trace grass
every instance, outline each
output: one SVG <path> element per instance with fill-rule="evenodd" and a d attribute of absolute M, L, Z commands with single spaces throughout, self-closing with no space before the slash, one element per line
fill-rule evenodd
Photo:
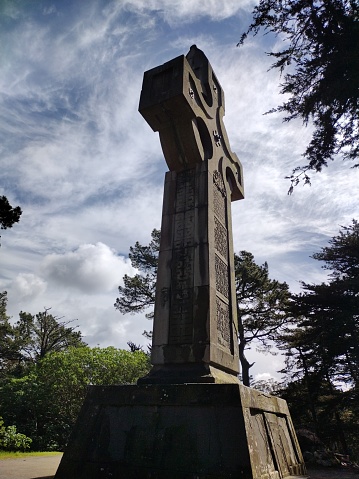
<path fill-rule="evenodd" d="M 52 451 L 50 452 L 23 452 L 15 451 L 17 452 L 5 451 L 1 451 L 0 449 L 0 460 L 9 459 L 14 459 L 27 457 L 34 456 L 52 456 L 62 454 L 59 452 Z"/>

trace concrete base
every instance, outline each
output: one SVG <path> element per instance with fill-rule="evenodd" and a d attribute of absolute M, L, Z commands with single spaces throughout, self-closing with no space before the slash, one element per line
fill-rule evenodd
<path fill-rule="evenodd" d="M 229 478 L 258 479 L 274 479 L 307 477 L 303 460 L 285 401 L 237 384 L 173 384 L 167 385 L 112 386 L 106 387 L 94 386 L 90 388 L 72 435 L 54 479 L 225 479 Z"/>

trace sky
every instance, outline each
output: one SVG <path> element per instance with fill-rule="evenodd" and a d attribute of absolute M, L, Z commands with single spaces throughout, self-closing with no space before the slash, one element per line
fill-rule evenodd
<path fill-rule="evenodd" d="M 8 312 L 16 322 L 20 311 L 35 313 L 51 307 L 51 313 L 66 322 L 74 319 L 89 346 L 127 348 L 128 341 L 146 345 L 142 332 L 152 327 L 144 315 L 123 315 L 113 307 L 124 274 L 135 274 L 128 257 L 129 248 L 137 241 L 148 245 L 152 229 L 160 228 L 164 176 L 167 169 L 158 138 L 137 111 L 144 72 L 189 51 L 193 43 L 206 54 L 225 93 L 226 109 L 224 120 L 232 150 L 238 155 L 244 170 L 245 199 L 232 204 L 234 249 L 251 251 L 258 265 L 268 261 L 270 277 L 288 283 L 292 292 L 300 292 L 300 281 L 315 283 L 326 281 L 327 273 L 319 262 L 310 258 L 357 215 L 359 171 L 338 158 L 320 173 L 312 175 L 312 186 L 298 186 L 290 197 L 286 194 L 290 185 L 286 178 L 296 166 L 303 164 L 302 154 L 311 136 L 311 126 L 305 128 L 299 120 L 284 124 L 279 114 L 263 114 L 283 102 L 278 72 L 269 69 L 271 61 L 265 53 L 282 46 L 283 39 L 260 34 L 247 40 L 243 47 L 236 47 L 242 32 L 248 27 L 255 2 L 251 0 L 2 0 L 0 11 L 0 195 L 6 195 L 13 206 L 20 205 L 23 211 L 20 222 L 2 233 L 0 253 L 0 290 L 8 291 Z M 261 355 L 254 349 L 248 353 L 248 359 L 255 362 L 252 372 L 256 379 L 280 378 L 281 356 Z"/>

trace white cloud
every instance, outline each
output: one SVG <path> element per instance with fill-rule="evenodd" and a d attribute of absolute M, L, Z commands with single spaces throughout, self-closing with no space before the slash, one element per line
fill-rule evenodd
<path fill-rule="evenodd" d="M 47 285 L 46 281 L 32 273 L 19 273 L 12 282 L 11 287 L 12 293 L 19 301 L 24 300 L 34 299 L 38 296 L 42 295 L 46 291 Z"/>
<path fill-rule="evenodd" d="M 274 378 L 270 373 L 264 372 L 266 373 L 259 373 L 255 375 L 255 380 L 258 381 L 267 381 Z"/>
<path fill-rule="evenodd" d="M 270 354 L 266 354 L 257 352 L 252 348 L 246 355 L 248 360 L 255 363 L 253 367 L 250 370 L 250 374 L 254 376 L 254 380 L 265 380 L 273 379 L 279 381 L 281 376 L 279 372 L 283 367 L 283 359 L 281 355 L 274 356 Z"/>
<path fill-rule="evenodd" d="M 55 315 L 79 319 L 79 327 L 93 344 L 126 346 L 128 339 L 142 343 L 141 331 L 152 327 L 143 317 L 123 316 L 113 308 L 116 292 L 124 274 L 134 272 L 125 256 L 136 241 L 148 244 L 152 228 L 160 226 L 164 174 L 166 169 L 158 137 L 137 112 L 143 72 L 188 51 L 195 42 L 207 55 L 225 92 L 226 100 L 225 123 L 231 145 L 243 163 L 246 199 L 232 205 L 235 251 L 245 249 L 253 253 L 258 264 L 268 260 L 270 276 L 289 283 L 298 292 L 299 280 L 319 282 L 326 276 L 319 263 L 309 258 L 357 214 L 356 192 L 359 173 L 336 161 L 314 178 L 312 188 L 298 188 L 292 197 L 287 196 L 288 183 L 284 178 L 300 161 L 311 131 L 296 123 L 282 124 L 280 116 L 262 114 L 283 101 L 279 93 L 277 72 L 267 72 L 271 62 L 264 52 L 269 36 L 249 39 L 241 49 L 235 46 L 255 1 L 219 0 L 153 0 L 65 2 L 55 1 L 45 10 L 33 2 L 28 8 L 11 8 L 8 29 L 0 32 L 0 41 L 7 45 L 0 73 L 0 96 L 1 192 L 24 210 L 20 223 L 3 233 L 0 255 L 0 286 L 8 289 L 10 314 L 16 314 L 22 309 L 35 313 L 51 305 Z M 269 363 L 267 355 L 265 360 L 250 359 L 256 362 L 254 373 L 266 371 Z M 281 368 L 271 360 L 271 370 Z"/>
<path fill-rule="evenodd" d="M 188 23 L 196 20 L 197 21 L 202 17 L 207 17 L 216 22 L 238 14 L 239 11 L 245 9 L 251 10 L 256 3 L 252 0 L 243 0 L 239 3 L 238 0 L 206 0 L 205 2 L 189 0 L 126 0 L 125 4 L 127 8 L 134 9 L 138 11 L 157 11 L 172 27 L 181 23 Z"/>
<path fill-rule="evenodd" d="M 104 292 L 114 290 L 122 281 L 123 274 L 133 274 L 134 270 L 131 265 L 129 260 L 121 256 L 117 256 L 115 252 L 106 245 L 102 243 L 94 244 L 85 244 L 78 247 L 75 251 L 62 254 L 51 254 L 46 256 L 43 262 L 43 272 L 48 281 L 53 281 L 67 288 L 74 288 L 88 294 Z"/>

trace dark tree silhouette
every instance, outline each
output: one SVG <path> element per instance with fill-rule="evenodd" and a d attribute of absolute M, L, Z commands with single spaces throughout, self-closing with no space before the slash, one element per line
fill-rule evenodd
<path fill-rule="evenodd" d="M 243 384 L 250 387 L 250 369 L 254 363 L 249 363 L 246 354 L 246 350 L 252 348 L 254 344 L 260 345 L 264 351 L 271 352 L 273 345 L 272 341 L 281 334 L 282 328 L 290 321 L 292 316 L 289 310 L 290 299 L 291 295 L 287 284 L 269 278 L 268 264 L 257 265 L 252 254 L 246 251 L 241 251 L 239 255 L 235 255 L 235 275 L 237 306 L 239 351 Z"/>
<path fill-rule="evenodd" d="M 291 177 L 290 193 L 300 180 L 310 183 L 309 171 L 319 171 L 339 154 L 345 159 L 357 160 L 359 151 L 359 4 L 356 0 L 261 0 L 253 12 L 253 22 L 242 36 L 238 45 L 242 45 L 249 33 L 256 35 L 262 28 L 267 33 L 271 32 L 283 39 L 283 49 L 267 54 L 275 59 L 272 68 L 278 69 L 282 75 L 281 92 L 289 97 L 282 105 L 270 111 L 285 112 L 284 122 L 299 118 L 307 125 L 311 121 L 314 126 L 313 136 L 304 154 L 308 164 L 294 168 Z"/>
<path fill-rule="evenodd" d="M 8 200 L 5 196 L 0 196 L 0 229 L 4 229 L 11 228 L 15 222 L 19 222 L 20 217 L 22 213 L 20 206 L 12 207 Z"/>
<path fill-rule="evenodd" d="M 127 275 L 123 277 L 124 286 L 119 286 L 119 295 L 114 305 L 116 309 L 123 313 L 134 313 L 141 312 L 154 305 L 155 299 L 155 294 L 157 275 L 157 266 L 160 241 L 160 230 L 154 229 L 151 234 L 152 238 L 148 246 L 144 246 L 137 242 L 133 248 L 131 245 L 129 256 L 133 267 L 138 269 L 140 272 L 132 277 Z M 153 319 L 153 310 L 146 315 L 149 319 Z"/>

